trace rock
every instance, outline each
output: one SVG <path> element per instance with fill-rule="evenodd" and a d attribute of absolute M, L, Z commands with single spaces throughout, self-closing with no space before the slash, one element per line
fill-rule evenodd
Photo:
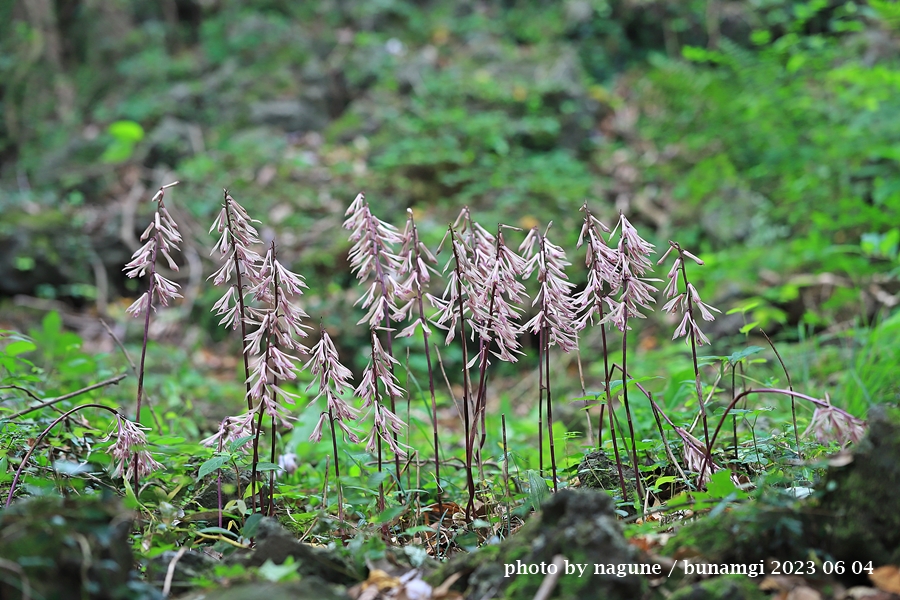
<path fill-rule="evenodd" d="M 364 577 L 358 573 L 341 558 L 327 549 L 312 546 L 299 541 L 273 518 L 266 517 L 260 520 L 255 540 L 255 548 L 249 554 L 245 552 L 237 553 L 228 559 L 250 567 L 259 567 L 269 560 L 276 565 L 281 565 L 291 556 L 299 566 L 297 572 L 302 577 L 315 575 L 327 582 L 345 585 L 355 583 Z"/>
<path fill-rule="evenodd" d="M 584 576 L 560 574 L 551 598 L 584 599 L 604 598 L 610 600 L 640 598 L 646 589 L 645 577 L 628 574 L 622 577 L 604 574 L 594 575 L 594 565 L 612 566 L 640 564 L 641 560 L 636 549 L 626 542 L 615 516 L 613 500 L 604 492 L 572 489 L 560 491 L 546 501 L 540 514 L 532 519 L 519 531 L 499 545 L 486 547 L 455 560 L 428 579 L 431 584 L 438 585 L 453 573 L 462 573 L 457 586 L 464 588 L 467 597 L 533 598 L 545 577 L 541 573 L 506 576 L 505 565 L 549 565 L 559 554 L 570 563 L 586 565 Z"/>
<path fill-rule="evenodd" d="M 230 588 L 205 591 L 192 593 L 178 598 L 178 600 L 329 600 L 346 600 L 346 595 L 326 584 L 316 577 L 305 577 L 300 582 L 278 583 L 262 582 L 240 585 Z"/>
<path fill-rule="evenodd" d="M 214 472 L 205 479 L 206 483 L 194 501 L 202 508 L 218 510 L 219 498 L 218 475 Z M 238 487 L 235 483 L 235 472 L 231 469 L 221 469 L 222 487 L 222 506 L 226 505 L 229 501 L 239 499 Z M 250 484 L 251 474 L 250 470 L 245 470 L 240 473 L 240 490 L 241 496 Z M 260 482 L 257 487 L 258 498 L 267 498 L 268 490 L 265 480 L 266 478 L 260 477 Z M 249 494 L 246 500 L 249 506 L 251 499 Z"/>
<path fill-rule="evenodd" d="M 577 468 L 578 479 L 583 487 L 608 491 L 616 497 L 621 497 L 621 485 L 617 466 L 603 451 L 596 451 L 586 454 Z M 630 465 L 623 463 L 622 468 L 629 497 L 632 499 L 635 491 L 634 472 Z"/>
<path fill-rule="evenodd" d="M 873 406 L 869 413 L 869 432 L 853 452 L 853 461 L 845 466 L 830 468 L 823 482 L 816 487 L 825 490 L 818 513 L 826 515 L 816 520 L 820 529 L 818 536 L 836 560 L 873 562 L 875 567 L 887 564 L 900 564 L 900 496 L 896 493 L 900 488 L 900 407 L 886 404 Z"/>
<path fill-rule="evenodd" d="M 326 108 L 319 103 L 315 103 L 297 99 L 299 100 L 273 100 L 256 102 L 250 106 L 250 120 L 255 124 L 273 126 L 288 131 L 321 131 L 328 123 L 329 118 Z"/>
<path fill-rule="evenodd" d="M 183 554 L 175 564 L 172 586 L 172 590 L 187 589 L 192 589 L 191 580 L 209 576 L 218 561 L 200 551 L 190 550 Z M 161 589 L 164 584 L 170 564 L 177 554 L 173 549 L 156 556 L 148 561 L 145 575 L 147 579 Z"/>
<path fill-rule="evenodd" d="M 683 527 L 664 549 L 667 555 L 686 550 L 688 555 L 700 555 L 714 563 L 752 564 L 767 559 L 786 561 L 804 560 L 813 555 L 832 562 L 844 560 L 844 571 L 838 578 L 855 583 L 866 579 L 863 568 L 900 563 L 900 498 L 895 494 L 900 485 L 900 408 L 890 405 L 876 405 L 869 411 L 869 432 L 852 453 L 853 461 L 843 466 L 830 467 L 823 480 L 814 487 L 823 491 L 817 499 L 815 492 L 808 500 L 799 501 L 785 490 L 769 489 L 754 502 L 732 508 L 713 517 L 705 517 Z M 851 573 L 853 563 L 857 563 L 857 574 Z"/>
<path fill-rule="evenodd" d="M 0 559 L 20 566 L 30 585 L 32 598 L 43 598 L 47 600 L 68 600 L 72 598 L 88 598 L 92 600 L 155 600 L 162 597 L 157 590 L 132 579 L 133 556 L 130 540 L 132 514 L 124 510 L 117 498 L 105 496 L 76 496 L 64 499 L 50 496 L 37 497 L 15 503 L 0 514 Z M 0 581 L 0 599 L 21 599 L 19 578 L 5 568 Z"/>

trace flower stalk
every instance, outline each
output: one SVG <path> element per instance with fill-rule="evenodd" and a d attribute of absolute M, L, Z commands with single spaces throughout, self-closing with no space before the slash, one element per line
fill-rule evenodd
<path fill-rule="evenodd" d="M 151 201 L 157 204 L 154 217 L 139 239 L 145 243 L 132 255 L 132 259 L 123 269 L 128 278 L 142 277 L 149 272 L 149 288 L 125 311 L 135 317 L 144 316 L 144 329 L 141 354 L 138 372 L 138 383 L 135 415 L 135 421 L 141 424 L 141 416 L 146 358 L 149 335 L 150 314 L 154 307 L 154 298 L 165 307 L 174 299 L 182 297 L 178 290 L 180 286 L 157 272 L 157 259 L 161 253 L 173 271 L 179 270 L 171 255 L 173 251 L 179 250 L 178 245 L 182 240 L 177 224 L 165 206 L 164 198 L 166 189 L 178 185 L 178 181 L 161 186 Z M 140 469 L 135 469 L 133 485 L 136 493 L 139 488 Z M 134 462 L 139 460 L 135 455 Z"/>

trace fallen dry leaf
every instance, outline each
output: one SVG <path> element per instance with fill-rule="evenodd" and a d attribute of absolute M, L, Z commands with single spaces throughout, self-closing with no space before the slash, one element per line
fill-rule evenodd
<path fill-rule="evenodd" d="M 895 594 L 900 594 L 900 568 L 894 565 L 887 565 L 876 568 L 868 577 L 878 589 Z"/>
<path fill-rule="evenodd" d="M 863 586 L 855 586 L 848 589 L 841 599 L 842 600 L 886 600 L 885 598 L 886 594 L 883 592 L 874 588 Z"/>
<path fill-rule="evenodd" d="M 805 585 L 805 581 L 802 577 L 791 575 L 771 575 L 765 577 L 758 585 L 759 589 L 763 591 L 780 593 L 786 598 L 786 594 L 794 589 Z"/>
<path fill-rule="evenodd" d="M 854 457 L 851 451 L 847 450 L 843 450 L 828 458 L 828 463 L 829 467 L 843 467 L 853 462 Z"/>

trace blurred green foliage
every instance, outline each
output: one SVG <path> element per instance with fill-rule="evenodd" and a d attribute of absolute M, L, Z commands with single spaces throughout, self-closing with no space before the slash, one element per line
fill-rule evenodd
<path fill-rule="evenodd" d="M 415 206 L 424 239 L 434 245 L 461 206 L 468 203 L 490 231 L 498 220 L 524 227 L 553 220 L 556 240 L 572 250 L 580 223 L 577 209 L 586 198 L 607 222 L 622 208 L 657 245 L 673 237 L 707 261 L 696 282 L 704 298 L 724 309 L 756 305 L 722 325 L 717 337 L 749 332 L 752 322 L 792 339 L 799 327 L 817 331 L 873 322 L 888 311 L 898 291 L 897 224 L 900 220 L 898 17 L 893 2 L 833 0 L 583 0 L 381 1 L 181 0 L 160 3 L 21 0 L 0 6 L 0 205 L 9 223 L 28 223 L 19 212 L 70 224 L 58 237 L 105 262 L 114 295 L 134 293 L 120 279 L 121 241 L 95 231 L 119 232 L 129 191 L 177 178 L 183 181 L 174 200 L 198 225 L 192 238 L 199 247 L 211 243 L 201 232 L 218 207 L 224 186 L 280 237 L 282 255 L 310 280 L 312 305 L 352 348 L 350 276 L 343 257 L 347 246 L 340 224 L 343 208 L 363 189 L 381 217 L 400 223 L 406 206 Z M 88 269 L 62 270 L 32 294 L 66 298 L 73 284 L 93 286 Z M 35 280 L 56 255 L 17 238 L 15 259 Z M 203 295 L 194 312 L 207 331 L 214 329 Z M 574 281 L 584 280 L 580 257 L 572 256 Z"/>

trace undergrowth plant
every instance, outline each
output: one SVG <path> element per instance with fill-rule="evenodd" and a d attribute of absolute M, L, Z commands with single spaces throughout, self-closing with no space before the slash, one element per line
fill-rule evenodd
<path fill-rule="evenodd" d="M 351 268 L 361 283 L 373 279 L 368 289 L 358 301 L 367 313 L 357 324 L 367 323 L 370 331 L 371 345 L 371 359 L 358 391 L 366 407 L 372 406 L 373 428 L 367 439 L 367 446 L 377 449 L 379 473 L 383 465 L 382 442 L 386 442 L 394 455 L 396 485 L 400 486 L 400 458 L 405 455 L 399 444 L 399 434 L 402 430 L 402 422 L 396 415 L 396 400 L 404 395 L 396 383 L 393 366 L 398 363 L 393 355 L 393 336 L 392 321 L 401 319 L 396 304 L 401 260 L 393 248 L 404 241 L 395 227 L 378 219 L 371 211 L 364 194 L 360 193 L 347 209 L 344 228 L 351 231 L 350 239 L 353 244 L 349 256 Z M 383 383 L 383 390 L 389 400 L 389 408 L 384 406 L 378 384 Z M 378 337 L 379 330 L 383 332 L 387 344 L 382 345 Z M 384 485 L 380 485 L 382 504 Z"/>
<path fill-rule="evenodd" d="M 549 226 L 543 234 L 536 226 L 528 233 L 520 248 L 526 260 L 524 274 L 526 278 L 535 273 L 540 288 L 531 305 L 538 306 L 538 312 L 533 318 L 523 325 L 523 329 L 539 336 L 538 368 L 539 372 L 539 434 L 543 440 L 540 405 L 545 402 L 546 406 L 548 438 L 553 490 L 557 491 L 558 487 L 553 425 L 550 360 L 549 351 L 554 344 L 567 353 L 576 348 L 577 340 L 575 304 L 571 296 L 574 286 L 564 273 L 564 268 L 569 265 L 563 249 L 549 241 L 547 237 Z M 539 472 L 543 472 L 542 440 L 539 444 Z"/>
<path fill-rule="evenodd" d="M 425 244 L 420 241 L 412 209 L 408 209 L 406 225 L 401 237 L 402 245 L 399 253 L 400 263 L 398 274 L 407 278 L 400 283 L 400 296 L 406 300 L 406 304 L 397 309 L 397 317 L 412 320 L 411 324 L 398 333 L 397 337 L 409 337 L 414 335 L 417 330 L 421 329 L 424 342 L 423 346 L 429 384 L 436 490 L 436 497 L 439 514 L 443 516 L 443 492 L 440 474 L 440 443 L 434 373 L 431 356 L 430 345 L 431 332 L 427 320 L 424 301 L 425 294 L 424 290 L 430 281 L 432 274 L 438 274 L 434 267 L 437 261 Z M 441 534 L 439 525 L 438 536 L 439 540 Z"/>
<path fill-rule="evenodd" d="M 501 224 L 491 234 L 464 209 L 434 253 L 422 242 L 411 210 L 403 232 L 375 217 L 362 193 L 350 204 L 345 225 L 351 233 L 350 265 L 365 290 L 360 300 L 369 358 L 358 382 L 341 361 L 331 333 L 320 323 L 317 342 L 307 348 L 308 315 L 297 303 L 307 286 L 302 276 L 281 263 L 274 240 L 262 254 L 260 238 L 247 212 L 226 191 L 221 211 L 212 228 L 220 235 L 213 250 L 224 260 L 210 279 L 227 288 L 213 307 L 222 325 L 241 332 L 243 395 L 240 414 L 222 419 L 216 431 L 202 442 L 216 450 L 199 468 L 200 479 L 214 473 L 220 537 L 226 515 L 278 514 L 310 495 L 293 491 L 297 473 L 314 474 L 317 467 L 297 460 L 277 481 L 278 457 L 279 431 L 292 427 L 298 418 L 292 407 L 299 399 L 316 412 L 302 443 L 319 443 L 329 429 L 335 477 L 329 481 L 327 461 L 317 510 L 329 511 L 328 487 L 337 488 L 337 516 L 343 533 L 379 524 L 383 539 L 414 539 L 425 530 L 437 555 L 484 539 L 484 519 L 504 523 L 501 535 L 512 531 L 512 502 L 521 502 L 520 512 L 539 507 L 545 494 L 571 484 L 560 467 L 557 422 L 562 374 L 551 360 L 551 349 L 578 350 L 579 332 L 599 327 L 601 352 L 588 355 L 588 375 L 602 382 L 599 429 L 610 431 L 599 452 L 611 447 L 622 501 L 640 508 L 659 495 L 663 478 L 696 493 L 721 478 L 725 456 L 715 447 L 726 421 L 732 420 L 735 458 L 739 452 L 734 407 L 762 394 L 790 398 L 814 406 L 803 435 L 824 444 L 842 445 L 860 440 L 865 423 L 825 400 L 781 387 L 770 381 L 757 385 L 745 374 L 746 390 L 725 392 L 717 386 L 727 364 L 733 368 L 756 350 L 749 348 L 726 357 L 702 357 L 699 350 L 712 342 L 698 327 L 698 318 L 711 322 L 716 309 L 702 300 L 684 265 L 689 259 L 702 266 L 703 261 L 673 241 L 657 265 L 673 254 L 675 262 L 668 271 L 662 312 L 677 317 L 673 339 L 684 337 L 690 349 L 691 391 L 677 385 L 659 392 L 646 383 L 647 373 L 634 373 L 632 324 L 655 305 L 650 245 L 622 213 L 611 231 L 584 204 L 579 245 L 586 245 L 587 284 L 580 290 L 569 280 L 567 252 L 548 238 L 549 225 L 521 231 Z M 92 402 L 70 409 L 44 427 L 17 468 L 6 502 L 11 503 L 23 474 L 34 466 L 33 455 L 55 427 L 83 408 L 99 408 L 113 414 L 110 472 L 126 481 L 141 501 L 140 481 L 167 467 L 150 455 L 145 430 L 108 406 Z M 537 414 L 537 423 L 515 433 L 516 442 L 537 447 L 523 460 L 508 448 L 505 413 L 501 447 L 492 402 L 495 363 L 522 364 L 528 355 L 522 335 L 536 337 L 537 399 L 514 407 L 521 414 Z M 148 240 L 126 267 L 129 276 L 149 275 L 150 287 L 128 311 L 145 318 L 143 349 L 146 356 L 150 311 L 156 302 L 164 306 L 179 296 L 177 285 L 161 276 L 155 265 L 160 256 L 176 269 L 172 256 L 181 237 L 162 200 L 167 185 L 156 194 L 157 212 L 143 239 Z M 428 396 L 419 389 L 432 427 L 418 436 L 396 412 L 397 401 L 413 396 L 410 366 L 405 386 L 396 376 L 391 340 L 419 336 L 424 343 L 422 368 L 428 375 Z M 461 382 L 460 433 L 439 430 L 438 404 L 442 394 L 432 361 L 433 327 L 444 330 L 460 370 L 445 379 Z M 422 446 L 431 460 L 410 459 L 406 468 L 417 475 L 417 485 L 402 490 L 400 461 Z M 234 469 L 239 500 L 224 506 L 223 469 Z M 496 447 L 503 451 L 504 497 L 491 493 L 490 477 L 497 476 Z M 428 290 L 439 274 L 434 265 L 440 249 L 448 251 L 441 296 Z M 417 508 L 431 491 L 420 484 L 420 471 L 434 478 L 436 505 Z M 705 364 L 721 365 L 717 379 L 704 387 Z M 455 489 L 467 496 L 465 511 L 453 502 Z M 654 482 L 644 476 L 651 468 L 667 474 Z M 394 469 L 385 468 L 385 447 L 393 455 Z M 612 330 L 621 332 L 621 348 L 613 348 Z M 392 477 L 399 493 L 387 494 L 385 484 Z M 635 474 L 633 490 L 626 483 L 626 467 Z M 364 511 L 376 505 L 378 518 L 366 519 Z M 422 514 L 436 515 L 435 520 L 419 526 Z M 404 430 L 411 431 L 409 446 L 399 441 Z M 363 435 L 356 427 L 363 418 L 369 423 Z M 720 413 L 708 409 L 716 399 L 723 407 Z M 268 472 L 267 486 L 261 486 L 259 472 Z M 371 483 L 359 484 L 371 468 Z M 509 238 L 518 237 L 518 253 Z M 454 478 L 453 462 L 462 465 Z M 249 495 L 250 509 L 240 503 Z M 757 442 L 751 421 L 746 425 Z"/>
<path fill-rule="evenodd" d="M 182 240 L 177 224 L 167 209 L 164 202 L 165 190 L 179 183 L 175 182 L 161 186 L 151 201 L 157 204 L 152 222 L 147 226 L 140 239 L 146 242 L 132 255 L 132 259 L 123 269 L 129 278 L 142 277 L 149 272 L 148 289 L 129 306 L 126 312 L 136 318 L 144 316 L 143 340 L 138 373 L 138 382 L 135 413 L 135 422 L 141 423 L 141 416 L 147 349 L 150 327 L 150 315 L 154 308 L 154 298 L 163 306 L 167 306 L 173 299 L 182 297 L 178 290 L 180 286 L 160 274 L 157 269 L 157 262 L 162 254 L 171 270 L 178 271 L 178 267 L 172 257 L 172 252 L 179 250 L 178 245 Z M 140 462 L 147 458 L 143 453 L 136 452 L 133 459 L 137 466 L 129 471 L 133 474 L 133 489 L 138 493 L 140 476 L 153 470 L 158 465 L 151 463 L 144 465 Z"/>

